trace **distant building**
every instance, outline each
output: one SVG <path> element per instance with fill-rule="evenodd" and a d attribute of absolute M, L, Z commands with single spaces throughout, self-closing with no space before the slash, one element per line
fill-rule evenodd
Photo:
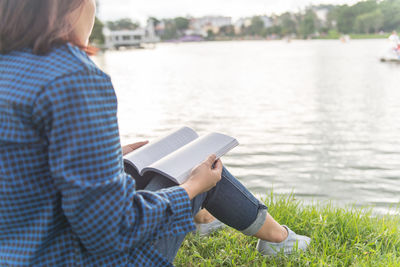
<path fill-rule="evenodd" d="M 160 21 L 155 27 L 155 32 L 157 36 L 162 36 L 164 34 L 166 26 L 165 23 L 165 21 Z"/>
<path fill-rule="evenodd" d="M 205 17 L 197 18 L 193 18 L 190 23 L 190 26 L 192 30 L 202 30 L 206 27 L 216 29 L 221 27 L 226 26 L 232 25 L 232 18 L 230 17 L 216 16 L 207 16 Z"/>
<path fill-rule="evenodd" d="M 251 25 L 251 18 L 241 18 L 237 20 L 234 25 L 235 33 L 235 34 L 239 34 L 242 33 L 243 28 L 248 27 Z"/>
<path fill-rule="evenodd" d="M 112 31 L 107 28 L 104 28 L 103 33 L 105 37 L 105 47 L 108 48 L 130 47 L 138 47 L 143 44 L 150 43 L 156 43 L 160 41 L 160 38 L 156 34 L 153 20 L 149 20 L 147 26 L 144 28 L 139 28 L 135 30 L 124 30 Z"/>
<path fill-rule="evenodd" d="M 267 16 L 260 16 L 260 19 L 264 22 L 264 26 L 265 28 L 269 28 L 273 26 L 273 22 L 271 18 Z"/>
<path fill-rule="evenodd" d="M 142 44 L 146 34 L 144 29 L 128 30 L 126 30 L 112 31 L 107 28 L 105 28 L 103 34 L 104 32 L 105 40 L 105 46 L 108 48 L 117 48 L 124 46 L 139 46 Z"/>
<path fill-rule="evenodd" d="M 242 31 L 242 29 L 247 27 L 251 26 L 252 22 L 252 18 L 241 18 L 237 20 L 234 25 L 235 31 L 236 34 L 240 34 Z M 263 21 L 265 29 L 273 26 L 273 21 L 270 17 L 266 16 L 259 16 L 259 18 Z"/>
<path fill-rule="evenodd" d="M 325 8 L 322 8 L 316 7 L 313 9 L 317 17 L 321 22 L 324 27 L 327 23 L 328 19 L 329 9 Z"/>
<path fill-rule="evenodd" d="M 251 25 L 251 18 L 241 18 L 237 20 L 234 25 L 236 27 L 247 27 Z"/>
<path fill-rule="evenodd" d="M 198 30 L 189 29 L 184 31 L 184 36 L 198 36 L 207 37 L 207 33 L 206 28 L 202 28 L 204 29 Z"/>

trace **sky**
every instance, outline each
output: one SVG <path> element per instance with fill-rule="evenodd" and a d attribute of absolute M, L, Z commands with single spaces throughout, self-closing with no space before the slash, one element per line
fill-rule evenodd
<path fill-rule="evenodd" d="M 273 13 L 278 14 L 288 11 L 297 11 L 311 4 L 353 4 L 361 0 L 99 0 L 100 5 L 99 14 L 100 18 L 104 21 L 113 20 L 121 18 L 131 18 L 138 21 L 143 22 L 150 16 L 154 16 L 160 18 L 167 18 L 190 15 L 196 17 L 208 15 L 219 15 L 230 16 L 234 19 L 256 15 L 269 15 Z"/>

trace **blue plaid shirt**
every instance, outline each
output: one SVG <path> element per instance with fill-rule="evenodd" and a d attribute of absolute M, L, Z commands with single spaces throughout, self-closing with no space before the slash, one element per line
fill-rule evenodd
<path fill-rule="evenodd" d="M 189 198 L 185 190 L 180 187 L 174 187 L 156 192 L 135 191 L 135 180 L 124 172 L 117 120 L 117 101 L 110 78 L 96 67 L 83 51 L 71 45 L 65 45 L 54 49 L 47 56 L 36 56 L 28 49 L 0 56 L 0 266 L 171 266 L 152 246 L 154 240 L 170 235 L 182 234 L 194 230 Z"/>

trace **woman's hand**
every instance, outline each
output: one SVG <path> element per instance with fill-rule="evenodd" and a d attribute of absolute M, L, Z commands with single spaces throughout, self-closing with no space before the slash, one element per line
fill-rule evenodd
<path fill-rule="evenodd" d="M 149 143 L 149 141 L 142 141 L 144 142 L 139 142 L 127 145 L 122 147 L 122 154 L 125 155 L 145 145 Z"/>
<path fill-rule="evenodd" d="M 181 185 L 187 192 L 190 199 L 192 199 L 199 194 L 208 191 L 214 187 L 221 179 L 222 167 L 223 166 L 221 160 L 216 160 L 216 155 L 210 155 L 206 160 L 194 168 L 191 173 L 190 177 L 185 183 Z"/>

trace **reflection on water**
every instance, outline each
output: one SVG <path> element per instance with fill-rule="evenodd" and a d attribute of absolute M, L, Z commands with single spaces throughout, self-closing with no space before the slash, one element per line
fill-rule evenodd
<path fill-rule="evenodd" d="M 112 77 L 119 102 L 119 119 L 122 144 L 153 138 L 182 125 L 187 125 L 202 133 L 219 131 L 236 137 L 242 144 L 223 158 L 224 163 L 247 186 L 256 194 L 265 194 L 273 188 L 275 193 L 289 193 L 293 191 L 303 200 L 331 200 L 339 204 L 373 205 L 377 211 L 384 211 L 400 202 L 400 66 L 379 62 L 379 56 L 384 50 L 385 40 L 369 40 L 343 44 L 338 41 L 296 41 L 289 44 L 282 42 L 223 42 L 180 44 L 161 44 L 154 50 L 112 51 L 96 58 L 99 65 Z"/>

